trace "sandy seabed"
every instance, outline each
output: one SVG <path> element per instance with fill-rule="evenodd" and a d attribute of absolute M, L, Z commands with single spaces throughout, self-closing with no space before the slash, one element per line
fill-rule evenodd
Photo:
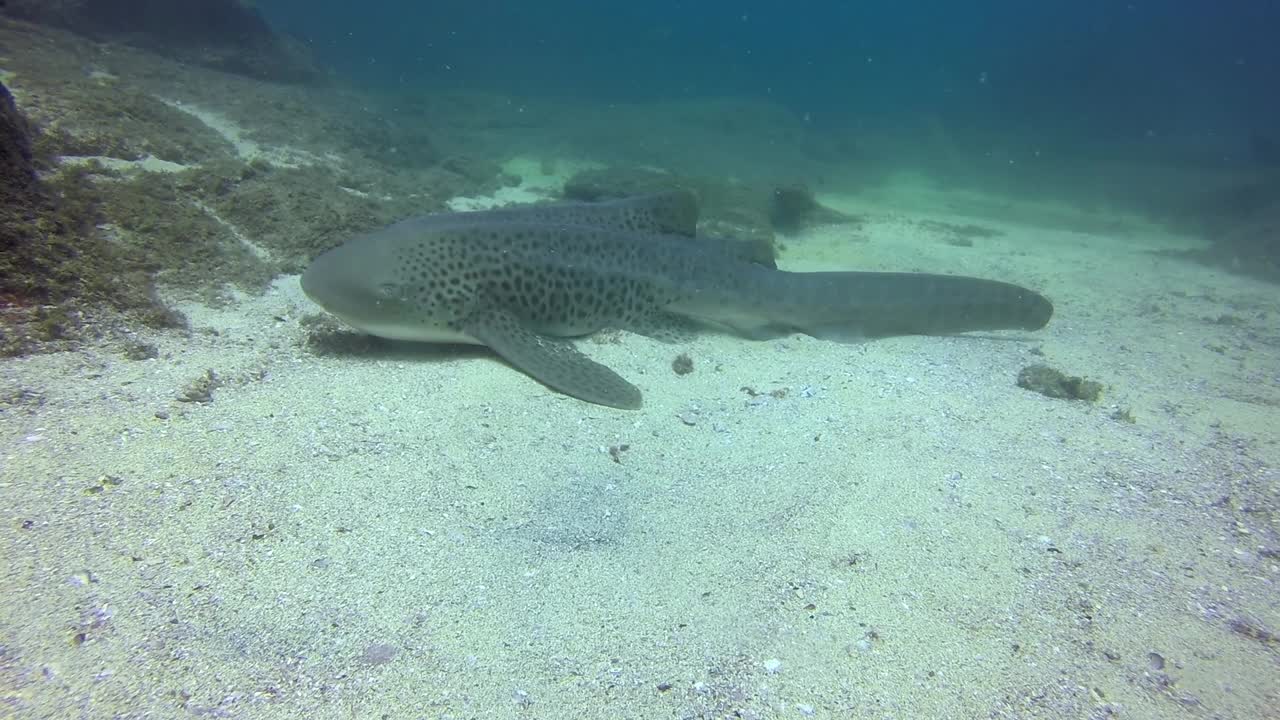
<path fill-rule="evenodd" d="M 4 607 L 0 615 L 0 710 L 11 717 L 448 718 L 1179 718 L 1274 718 L 1280 705 L 1276 443 L 1280 417 L 1280 306 L 1274 288 L 1167 256 L 1190 242 L 1141 228 L 1105 235 L 981 220 L 1004 234 L 953 247 L 918 220 L 970 223 L 965 197 L 923 193 L 821 199 L 870 218 L 860 229 L 832 225 L 789 240 L 782 267 L 947 271 L 1022 282 L 1053 297 L 1058 313 L 1045 331 L 982 337 L 898 338 L 849 347 L 802 337 L 761 343 L 710 334 L 676 346 L 628 334 L 582 348 L 643 388 L 647 405 L 634 413 L 596 407 L 555 394 L 479 349 L 399 346 L 325 355 L 308 352 L 301 318 L 316 311 L 289 276 L 263 295 L 216 308 L 185 304 L 193 335 L 154 334 L 159 358 L 132 362 L 103 348 L 9 360 L 0 365 Z M 1100 403 L 1050 399 L 1015 386 L 1020 368 L 1039 361 L 1106 384 Z M 177 399 L 209 369 L 219 378 L 208 403 Z M 685 351 L 695 363 L 690 375 L 672 373 L 672 357 Z"/>

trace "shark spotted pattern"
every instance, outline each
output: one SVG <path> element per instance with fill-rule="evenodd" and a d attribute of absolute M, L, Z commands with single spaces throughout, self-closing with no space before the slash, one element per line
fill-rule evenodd
<path fill-rule="evenodd" d="M 359 330 L 391 339 L 481 344 L 551 388 L 592 403 L 628 409 L 642 405 L 641 391 L 611 370 L 589 359 L 565 340 L 612 328 L 658 335 L 664 327 L 694 324 L 753 339 L 764 339 L 798 332 L 843 343 L 903 334 L 950 334 L 977 330 L 1042 328 L 1053 314 L 1052 303 L 1035 291 L 1003 282 L 968 277 L 911 273 L 845 272 L 796 273 L 777 270 L 767 246 L 695 236 L 697 204 L 687 193 L 667 193 L 599 203 L 565 203 L 416 217 L 355 238 L 319 256 L 302 276 L 302 288 L 317 304 Z"/>

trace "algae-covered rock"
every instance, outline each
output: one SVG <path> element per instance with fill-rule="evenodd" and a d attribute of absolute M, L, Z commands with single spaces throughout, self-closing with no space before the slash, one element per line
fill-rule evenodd
<path fill-rule="evenodd" d="M 700 210 L 699 233 L 710 236 L 738 238 L 742 240 L 773 243 L 774 234 L 769 222 L 765 194 L 756 188 L 695 178 L 644 168 L 614 167 L 579 172 L 568 180 L 564 187 L 564 196 L 570 200 L 596 201 L 678 190 L 691 192 L 698 198 Z"/>
<path fill-rule="evenodd" d="M 181 318 L 156 301 L 150 279 L 142 267 L 104 236 L 97 226 L 100 215 L 100 200 L 88 178 L 89 168 L 65 171 L 44 184 L 34 171 L 40 159 L 38 131 L 25 119 L 5 86 L 0 87 L 0 212 L 0 355 L 16 355 L 48 348 L 52 350 L 78 338 L 87 312 L 97 312 L 105 308 L 123 312 L 148 325 L 169 326 L 181 324 Z"/>
<path fill-rule="evenodd" d="M 741 241 L 749 248 L 743 255 L 776 258 L 778 249 L 768 218 L 763 193 L 747 186 L 693 178 L 644 168 L 611 168 L 579 172 L 568 180 L 563 193 L 568 200 L 597 201 L 672 191 L 691 192 L 698 200 L 699 209 L 698 236 Z"/>
<path fill-rule="evenodd" d="M 772 187 L 691 177 L 645 168 L 613 167 L 583 171 L 568 179 L 564 188 L 565 197 L 572 200 L 594 201 L 676 190 L 690 191 L 699 198 L 700 211 L 699 234 L 714 237 L 729 237 L 757 244 L 768 243 L 777 249 L 775 232 L 796 233 L 812 225 L 862 222 L 860 218 L 844 214 L 821 205 L 803 183 Z"/>
<path fill-rule="evenodd" d="M 1081 400 L 1096 402 L 1101 396 L 1103 387 L 1100 383 L 1077 376 L 1069 376 L 1058 370 L 1043 364 L 1035 364 L 1023 368 L 1020 372 L 1017 381 L 1019 387 L 1034 391 L 1051 398 Z"/>
<path fill-rule="evenodd" d="M 563 193 L 567 199 L 591 202 L 679 190 L 691 191 L 696 195 L 701 195 L 701 185 L 689 178 L 646 168 L 611 167 L 611 168 L 587 170 L 575 174 L 565 183 Z"/>
<path fill-rule="evenodd" d="M 157 283 L 174 297 L 222 302 L 229 284 L 249 293 L 262 290 L 280 272 L 299 272 L 313 256 L 362 232 L 417 214 L 440 211 L 451 197 L 488 194 L 499 188 L 501 169 L 490 157 L 459 141 L 434 142 L 436 126 L 414 122 L 405 112 L 388 119 L 366 111 L 360 96 L 336 89 L 283 87 L 185 66 L 130 47 L 110 47 L 110 52 L 74 33 L 0 17 L 0 45 L 12 50 L 4 67 L 6 81 L 16 85 L 16 100 L 3 91 L 0 118 L 0 353 L 11 354 L 73 347 L 90 327 L 96 337 L 123 342 L 127 328 L 182 325 L 184 320 L 155 299 Z M 173 4 L 197 12 L 197 5 Z"/>
<path fill-rule="evenodd" d="M 52 120 L 41 136 L 41 151 L 58 156 L 101 157 L 132 161 L 152 157 L 172 163 L 189 165 L 235 154 L 231 143 L 195 117 L 135 88 L 86 81 L 65 82 L 58 95 L 41 95 L 41 115 Z"/>
<path fill-rule="evenodd" d="M 97 186 L 102 198 L 102 213 L 111 223 L 119 244 L 142 264 L 144 269 L 166 285 L 176 288 L 202 290 L 228 282 L 247 290 L 260 290 L 275 276 L 277 267 L 269 255 L 254 253 L 254 247 L 241 240 L 234 226 L 220 220 L 214 211 L 182 187 L 183 175 L 173 173 L 142 172 L 131 177 L 99 182 Z"/>

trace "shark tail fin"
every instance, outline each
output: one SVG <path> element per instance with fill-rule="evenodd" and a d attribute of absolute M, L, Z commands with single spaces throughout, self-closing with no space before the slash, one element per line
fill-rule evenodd
<path fill-rule="evenodd" d="M 944 335 L 976 331 L 1010 329 L 1035 330 L 1046 326 L 1053 313 L 1053 305 L 1048 299 L 1032 290 L 1008 283 L 971 277 L 914 273 L 825 272 L 785 274 L 789 286 L 781 316 L 789 326 L 815 337 L 845 342 L 899 335 Z"/>

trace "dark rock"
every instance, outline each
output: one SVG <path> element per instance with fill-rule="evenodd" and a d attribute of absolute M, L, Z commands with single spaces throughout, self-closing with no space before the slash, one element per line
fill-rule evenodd
<path fill-rule="evenodd" d="M 822 205 L 816 200 L 811 189 L 803 184 L 791 184 L 774 188 L 770 196 L 769 219 L 775 231 L 785 234 L 793 234 L 813 225 L 861 223 L 862 219 L 854 216 L 850 216 Z"/>
<path fill-rule="evenodd" d="M 0 4 L 0 12 L 23 20 L 65 28 L 96 40 L 121 42 L 144 48 L 183 61 L 269 81 L 296 83 L 314 83 L 323 77 L 303 45 L 275 33 L 258 12 L 247 3 L 235 0 L 41 0 L 10 0 Z"/>
<path fill-rule="evenodd" d="M 764 211 L 759 203 L 751 202 L 752 198 L 737 198 L 727 197 L 704 211 L 698 227 L 700 236 L 737 239 L 754 247 L 767 246 L 773 249 L 770 254 L 776 256 L 775 234 Z"/>
<path fill-rule="evenodd" d="M 35 169 L 31 125 L 19 110 L 7 87 L 0 83 L 0 198 L 0 291 L 8 303 L 34 294 L 37 299 L 43 299 L 38 285 L 30 275 L 31 263 L 31 241 L 36 234 L 40 219 L 50 212 L 50 204 L 41 190 Z"/>
<path fill-rule="evenodd" d="M 1280 281 L 1280 176 L 1273 171 L 1224 187 L 1181 198 L 1176 207 L 1165 212 L 1178 226 L 1205 238 L 1210 244 L 1207 249 L 1181 253 L 1207 264 L 1272 281 Z"/>
<path fill-rule="evenodd" d="M 672 364 L 673 372 L 678 375 L 686 375 L 692 373 L 694 369 L 694 364 L 692 358 L 686 353 L 681 353 L 673 359 Z"/>
<path fill-rule="evenodd" d="M 774 228 L 781 232 L 789 234 L 801 230 L 811 215 L 818 209 L 819 205 L 808 187 L 802 184 L 778 187 L 774 189 L 771 195 L 771 199 L 769 216 Z"/>
<path fill-rule="evenodd" d="M 643 168 L 615 167 L 579 172 L 566 182 L 563 195 L 570 200 L 596 201 L 678 190 L 692 192 L 698 199 L 700 207 L 699 235 L 742 240 L 750 245 L 775 247 L 775 232 L 793 233 L 810 225 L 861 222 L 860 218 L 849 216 L 821 205 L 814 198 L 812 192 L 802 185 L 788 185 L 769 190 L 754 185 L 695 178 Z"/>
<path fill-rule="evenodd" d="M 1280 280 L 1280 196 L 1270 206 L 1228 225 L 1214 235 L 1212 247 L 1204 257 L 1211 262 L 1238 271 L 1275 281 Z"/>
<path fill-rule="evenodd" d="M 567 199 L 591 202 L 679 190 L 690 191 L 701 196 L 699 183 L 690 179 L 649 169 L 615 167 L 605 169 L 589 170 L 578 173 L 569 179 L 564 186 L 564 195 Z"/>
<path fill-rule="evenodd" d="M 19 112 L 7 87 L 0 83 L 0 202 L 6 208 L 20 207 L 31 202 L 36 193 L 36 173 L 34 169 L 30 127 L 25 117 Z M 14 239 L 5 237 L 0 243 L 11 243 Z"/>
<path fill-rule="evenodd" d="M 762 192 L 748 186 L 697 179 L 643 168 L 617 167 L 579 172 L 565 183 L 564 195 L 568 200 L 597 201 L 679 190 L 691 192 L 698 198 L 700 209 L 699 234 L 713 237 L 734 238 L 757 244 L 764 243 L 773 244 L 774 234 L 769 222 Z"/>

